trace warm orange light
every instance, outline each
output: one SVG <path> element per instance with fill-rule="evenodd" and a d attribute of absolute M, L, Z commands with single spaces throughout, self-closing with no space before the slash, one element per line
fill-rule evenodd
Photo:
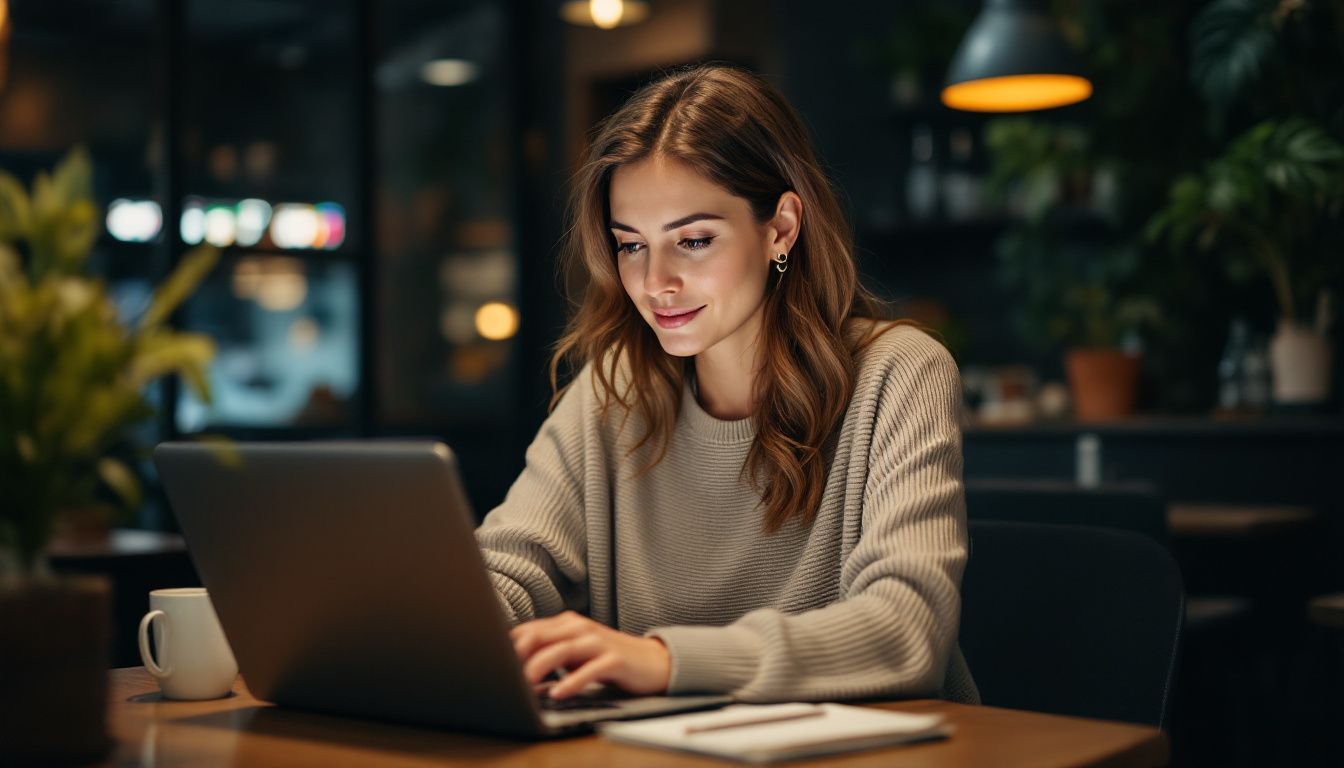
<path fill-rule="evenodd" d="M 478 333 L 484 338 L 490 340 L 505 340 L 516 334 L 519 323 L 519 316 L 517 310 L 507 303 L 501 302 L 490 302 L 479 307 L 475 315 L 475 325 Z"/>
<path fill-rule="evenodd" d="M 649 16 L 650 8 L 647 0 L 565 0 L 560 7 L 560 17 L 574 25 L 608 29 L 635 24 L 640 22 Z"/>
<path fill-rule="evenodd" d="M 7 42 L 9 34 L 8 13 L 8 0 L 0 0 L 0 91 L 4 86 L 6 78 L 7 62 Z"/>
<path fill-rule="evenodd" d="M 950 108 L 976 112 L 1015 112 L 1039 110 L 1072 104 L 1089 98 L 1093 92 L 1092 84 L 1084 78 L 1072 75 L 1038 74 L 999 77 L 968 81 L 948 86 L 942 91 L 941 97 L 944 104 Z"/>

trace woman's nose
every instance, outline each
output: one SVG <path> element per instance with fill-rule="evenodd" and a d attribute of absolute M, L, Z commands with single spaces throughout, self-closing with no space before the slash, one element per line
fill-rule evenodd
<path fill-rule="evenodd" d="M 651 296 L 675 291 L 679 289 L 681 284 L 681 278 L 676 269 L 675 254 L 671 254 L 661 249 L 650 249 L 644 281 L 644 289 Z"/>

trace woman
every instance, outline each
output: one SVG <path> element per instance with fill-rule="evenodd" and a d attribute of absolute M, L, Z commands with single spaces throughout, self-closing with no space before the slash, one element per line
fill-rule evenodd
<path fill-rule="evenodd" d="M 729 66 L 703 65 L 681 70 L 644 88 L 597 127 L 586 162 L 574 179 L 565 259 L 583 295 L 552 360 L 552 384 L 562 361 L 582 369 L 552 400 L 552 411 L 527 452 L 525 470 L 476 533 L 497 591 L 514 623 L 514 643 L 532 683 L 558 668 L 569 671 L 548 693 L 563 699 L 594 683 L 611 683 L 633 693 L 725 692 L 745 701 L 929 695 L 974 702 L 979 698 L 956 644 L 960 581 L 967 553 L 959 426 L 960 389 L 956 366 L 941 346 L 912 326 L 876 321 L 877 303 L 857 282 L 848 227 L 796 113 L 773 87 L 753 74 Z"/>

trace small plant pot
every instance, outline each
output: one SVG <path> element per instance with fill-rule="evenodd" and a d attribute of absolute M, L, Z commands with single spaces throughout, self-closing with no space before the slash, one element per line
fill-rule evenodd
<path fill-rule="evenodd" d="M 1273 398 L 1276 403 L 1287 405 L 1313 405 L 1327 402 L 1330 393 L 1331 351 L 1327 337 L 1293 321 L 1281 320 L 1270 344 L 1270 354 L 1273 377 Z"/>
<path fill-rule="evenodd" d="M 106 727 L 107 673 L 110 657 L 111 590 L 107 580 L 101 577 L 62 578 L 48 583 L 0 583 L 0 714 L 0 766 L 73 765 L 95 761 L 105 756 L 110 745 Z"/>
<path fill-rule="evenodd" d="M 1114 348 L 1076 348 L 1066 351 L 1065 363 L 1076 419 L 1087 422 L 1110 421 L 1124 418 L 1134 413 L 1139 369 L 1139 357 Z"/>

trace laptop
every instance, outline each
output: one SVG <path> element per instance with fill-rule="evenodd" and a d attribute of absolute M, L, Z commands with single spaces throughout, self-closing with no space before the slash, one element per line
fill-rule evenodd
<path fill-rule="evenodd" d="M 514 737 L 537 738 L 589 730 L 598 722 L 717 707 L 732 701 L 726 696 L 627 696 L 611 688 L 572 699 L 551 701 L 527 682 L 508 633 L 509 624 L 488 576 L 473 533 L 474 523 L 451 449 L 437 442 L 176 443 L 159 444 L 153 455 L 169 501 L 250 691 L 258 698 L 294 708 Z"/>

